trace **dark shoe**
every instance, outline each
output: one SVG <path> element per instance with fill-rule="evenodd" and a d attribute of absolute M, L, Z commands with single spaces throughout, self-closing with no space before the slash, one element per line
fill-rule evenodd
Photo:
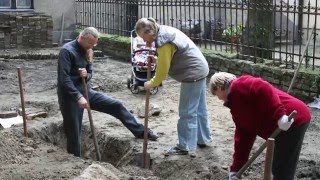
<path fill-rule="evenodd" d="M 153 131 L 149 129 L 148 132 L 148 139 L 152 141 L 157 141 L 158 137 L 157 135 L 153 133 Z M 144 139 L 144 133 L 140 134 L 142 135 L 136 135 L 136 138 L 143 139 Z"/>
<path fill-rule="evenodd" d="M 182 150 L 178 147 L 177 146 L 170 148 L 165 154 L 165 156 L 174 155 L 188 155 L 188 151 Z"/>
<path fill-rule="evenodd" d="M 149 129 L 148 134 L 148 139 L 152 141 L 157 141 L 157 140 L 159 137 L 155 134 L 154 134 L 152 130 Z"/>
<path fill-rule="evenodd" d="M 205 148 L 209 146 L 206 144 L 197 144 L 199 148 L 202 148 L 200 149 Z"/>

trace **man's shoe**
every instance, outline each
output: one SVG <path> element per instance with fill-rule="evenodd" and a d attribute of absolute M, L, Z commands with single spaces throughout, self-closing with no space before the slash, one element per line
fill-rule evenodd
<path fill-rule="evenodd" d="M 157 141 L 157 140 L 159 137 L 155 134 L 154 134 L 152 130 L 149 129 L 148 132 L 148 139 L 152 141 Z M 136 138 L 140 139 L 144 139 L 144 133 L 143 133 L 139 135 L 136 135 Z"/>
<path fill-rule="evenodd" d="M 152 141 L 158 141 L 156 140 L 160 137 L 158 136 L 157 135 L 153 133 L 153 131 L 149 129 L 148 132 L 148 139 Z"/>

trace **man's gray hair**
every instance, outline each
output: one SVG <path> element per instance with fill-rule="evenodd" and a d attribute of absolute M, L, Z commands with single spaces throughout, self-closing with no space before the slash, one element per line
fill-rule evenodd
<path fill-rule="evenodd" d="M 86 28 L 82 31 L 80 32 L 80 36 L 87 37 L 85 36 L 91 35 L 95 37 L 95 38 L 99 38 L 100 37 L 100 33 L 99 32 L 96 28 L 92 27 L 88 27 Z"/>
<path fill-rule="evenodd" d="M 230 84 L 235 78 L 236 80 L 236 76 L 233 74 L 225 72 L 219 72 L 212 75 L 212 77 L 210 79 L 210 91 L 213 92 L 217 90 L 219 88 L 224 89 L 230 86 Z"/>

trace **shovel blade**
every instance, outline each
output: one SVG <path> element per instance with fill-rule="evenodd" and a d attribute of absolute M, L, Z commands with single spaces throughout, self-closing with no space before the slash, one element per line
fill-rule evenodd
<path fill-rule="evenodd" d="M 137 166 L 147 169 L 151 169 L 152 164 L 152 160 L 149 153 L 143 154 L 144 153 L 139 153 L 137 156 L 136 160 L 137 164 Z"/>

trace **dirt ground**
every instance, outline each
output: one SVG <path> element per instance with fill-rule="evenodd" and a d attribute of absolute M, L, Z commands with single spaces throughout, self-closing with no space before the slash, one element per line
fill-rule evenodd
<path fill-rule="evenodd" d="M 35 108 L 42 109 L 48 112 L 48 118 L 37 118 L 33 120 L 28 120 L 28 138 L 24 138 L 21 124 L 8 129 L 0 130 L 0 179 L 72 179 L 80 175 L 83 170 L 93 163 L 99 164 L 110 170 L 121 179 L 226 179 L 233 152 L 233 140 L 234 126 L 228 109 L 215 97 L 209 94 L 207 99 L 209 118 L 211 125 L 213 140 L 209 147 L 197 150 L 197 157 L 193 158 L 186 156 L 176 156 L 164 157 L 163 152 L 177 143 L 177 134 L 176 127 L 178 116 L 178 105 L 180 84 L 169 78 L 165 81 L 157 94 L 151 96 L 150 102 L 159 106 L 162 111 L 159 115 L 150 117 L 149 127 L 153 129 L 160 137 L 157 142 L 149 142 L 148 150 L 153 160 L 152 170 L 141 169 L 135 165 L 137 154 L 142 152 L 143 141 L 135 138 L 119 121 L 111 116 L 97 112 L 93 112 L 93 118 L 103 163 L 94 160 L 95 154 L 87 113 L 84 114 L 83 142 L 83 150 L 84 158 L 77 158 L 66 153 L 65 146 L 65 139 L 62 126 L 62 119 L 57 102 L 56 89 L 56 79 L 57 59 L 32 60 L 12 59 L 6 58 L 0 58 L 0 93 L 1 111 L 13 110 L 21 107 L 17 74 L 17 67 L 21 67 L 25 96 L 26 108 Z M 94 75 L 91 84 L 108 95 L 120 99 L 137 115 L 137 108 L 145 103 L 145 93 L 132 94 L 126 86 L 126 79 L 130 74 L 131 64 L 108 57 L 96 59 L 94 65 Z M 312 121 L 305 138 L 296 175 L 298 179 L 320 179 L 320 134 L 320 110 L 310 109 L 312 113 Z M 244 179 L 262 179 L 264 166 L 264 152 L 244 174 Z M 254 146 L 254 152 L 264 141 L 258 138 Z M 57 49 L 53 50 L 41 50 L 41 53 L 58 53 Z M 10 51 L 14 54 L 20 52 Z M 2 51 L 1 53 L 11 53 Z"/>

